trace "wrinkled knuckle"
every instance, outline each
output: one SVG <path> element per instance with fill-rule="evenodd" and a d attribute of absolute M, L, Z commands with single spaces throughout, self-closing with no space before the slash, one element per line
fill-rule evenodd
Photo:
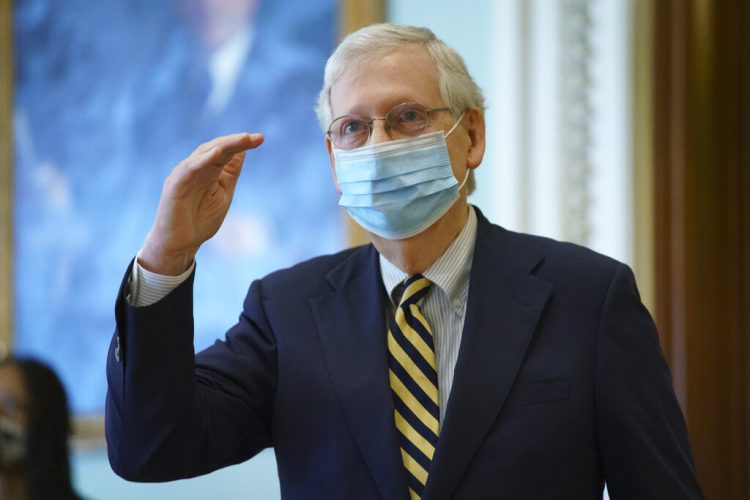
<path fill-rule="evenodd" d="M 185 159 L 181 163 L 181 168 L 177 171 L 182 175 L 188 175 L 195 170 L 196 166 L 199 162 L 197 155 L 192 155 Z"/>
<path fill-rule="evenodd" d="M 197 147 L 193 153 L 193 155 L 203 153 L 211 149 L 216 141 L 215 142 L 215 139 L 204 142 Z"/>

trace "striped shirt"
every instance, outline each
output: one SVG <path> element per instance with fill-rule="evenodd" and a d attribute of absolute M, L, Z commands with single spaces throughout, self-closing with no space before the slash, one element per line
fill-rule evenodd
<path fill-rule="evenodd" d="M 454 371 L 459 351 L 466 312 L 470 273 L 477 230 L 477 219 L 474 209 L 470 206 L 467 222 L 461 232 L 446 250 L 422 275 L 434 284 L 420 304 L 420 308 L 433 332 L 435 345 L 441 420 L 445 414 L 452 384 Z M 394 292 L 409 276 L 384 258 L 381 253 L 380 258 L 381 273 L 385 287 L 392 299 L 388 313 L 389 323 L 395 312 Z"/>
<path fill-rule="evenodd" d="M 137 307 L 147 306 L 155 303 L 165 297 L 173 290 L 189 278 L 195 267 L 195 260 L 191 265 L 188 270 L 177 276 L 170 276 L 154 273 L 143 268 L 138 262 L 138 256 L 135 257 L 130 278 L 130 289 L 126 299 L 130 305 Z"/>

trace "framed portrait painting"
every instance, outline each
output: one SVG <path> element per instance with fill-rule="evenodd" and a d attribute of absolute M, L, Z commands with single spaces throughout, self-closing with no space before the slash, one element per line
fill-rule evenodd
<path fill-rule="evenodd" d="M 68 390 L 71 408 L 77 416 L 101 414 L 106 390 L 104 363 L 114 326 L 114 304 L 120 283 L 149 230 L 164 181 L 173 167 L 203 142 L 220 135 L 244 131 L 265 133 L 265 144 L 248 154 L 229 214 L 219 232 L 198 252 L 195 294 L 195 349 L 206 347 L 237 320 L 247 288 L 253 279 L 312 256 L 343 248 L 345 236 L 323 138 L 314 111 L 325 62 L 338 38 L 338 3 L 334 0 L 253 0 L 83 1 L 25 0 L 13 4 L 12 193 L 12 235 L 13 351 L 45 359 L 58 371 Z"/>

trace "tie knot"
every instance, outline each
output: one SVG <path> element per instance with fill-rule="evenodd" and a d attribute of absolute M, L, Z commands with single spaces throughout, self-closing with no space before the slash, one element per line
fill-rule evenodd
<path fill-rule="evenodd" d="M 403 286 L 403 292 L 400 301 L 399 306 L 402 306 L 416 303 L 424 297 L 428 291 L 432 283 L 426 278 L 420 274 L 415 274 L 405 280 Z"/>

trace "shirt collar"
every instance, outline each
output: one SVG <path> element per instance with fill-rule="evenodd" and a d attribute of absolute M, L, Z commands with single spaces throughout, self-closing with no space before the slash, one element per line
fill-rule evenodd
<path fill-rule="evenodd" d="M 465 303 L 468 292 L 469 277 L 477 231 L 477 218 L 473 207 L 469 206 L 468 217 L 464 227 L 459 234 L 440 257 L 422 274 L 434 284 L 444 291 L 451 303 L 457 308 Z M 409 276 L 381 255 L 379 257 L 383 283 L 391 298 L 395 287 L 401 284 Z"/>

